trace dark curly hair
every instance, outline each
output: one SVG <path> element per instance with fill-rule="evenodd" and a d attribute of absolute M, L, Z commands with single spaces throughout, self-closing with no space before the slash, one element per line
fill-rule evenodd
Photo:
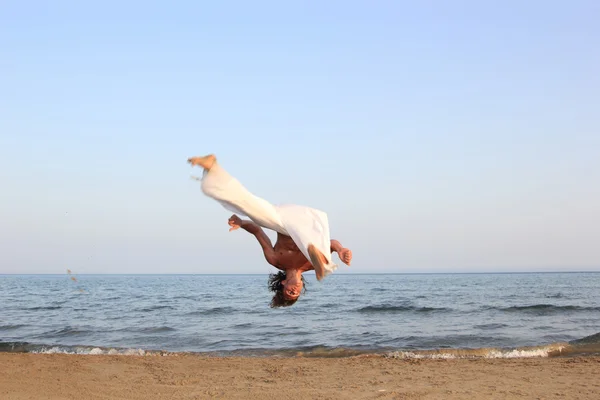
<path fill-rule="evenodd" d="M 291 300 L 284 298 L 283 293 L 283 286 L 282 281 L 286 279 L 286 272 L 280 271 L 276 274 L 269 274 L 268 285 L 269 290 L 275 293 L 270 303 L 271 308 L 292 306 L 296 302 L 298 298 Z M 301 278 L 303 285 L 302 294 L 306 292 L 306 282 L 303 276 L 301 274 Z"/>

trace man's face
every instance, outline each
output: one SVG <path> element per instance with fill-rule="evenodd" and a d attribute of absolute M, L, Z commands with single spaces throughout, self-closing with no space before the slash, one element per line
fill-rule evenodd
<path fill-rule="evenodd" d="M 283 288 L 283 297 L 287 300 L 292 300 L 297 299 L 300 295 L 303 287 L 303 283 L 301 281 L 297 283 L 293 284 L 286 282 L 288 281 L 283 281 L 282 283 L 284 287 Z"/>

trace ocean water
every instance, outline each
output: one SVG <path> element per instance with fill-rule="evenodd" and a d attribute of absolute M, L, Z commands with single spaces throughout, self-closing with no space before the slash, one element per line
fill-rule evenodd
<path fill-rule="evenodd" d="M 270 294 L 267 290 L 267 275 L 0 275 L 0 351 L 57 352 L 92 354 L 160 354 L 172 352 L 197 352 L 219 355 L 270 356 L 342 356 L 366 353 L 383 353 L 396 357 L 520 357 L 600 354 L 600 273 L 450 274 L 341 274 L 337 273 L 318 283 L 312 274 L 307 274 L 307 291 L 292 308 L 269 309 Z"/>

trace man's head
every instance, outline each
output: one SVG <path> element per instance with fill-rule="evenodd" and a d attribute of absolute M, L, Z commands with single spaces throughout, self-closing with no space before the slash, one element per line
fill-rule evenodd
<path fill-rule="evenodd" d="M 280 271 L 276 274 L 270 274 L 268 283 L 269 289 L 275 293 L 271 301 L 270 305 L 272 308 L 277 307 L 287 307 L 293 305 L 297 300 L 301 294 L 305 292 L 305 281 L 303 276 L 299 273 L 300 279 L 294 278 L 287 279 L 287 275 L 285 271 Z"/>

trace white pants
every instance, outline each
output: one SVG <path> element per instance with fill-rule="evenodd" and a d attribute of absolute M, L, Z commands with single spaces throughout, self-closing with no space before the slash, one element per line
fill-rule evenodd
<path fill-rule="evenodd" d="M 327 214 L 322 211 L 308 207 L 296 205 L 282 205 L 276 206 L 248 191 L 241 183 L 215 162 L 210 171 L 204 170 L 201 187 L 204 194 L 216 200 L 228 210 L 242 216 L 246 216 L 258 225 L 291 237 L 300 250 L 309 261 L 310 259 L 307 249 L 311 243 L 325 255 L 328 262 L 325 266 L 325 275 L 332 273 L 338 266 L 332 262 L 331 249 L 331 241 Z"/>

